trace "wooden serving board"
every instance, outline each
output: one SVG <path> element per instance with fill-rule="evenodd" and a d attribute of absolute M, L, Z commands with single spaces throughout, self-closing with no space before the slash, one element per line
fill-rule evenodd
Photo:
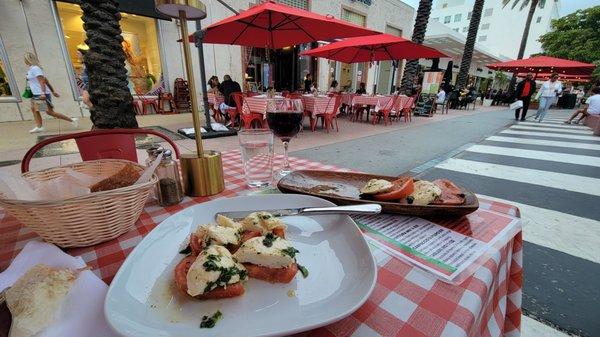
<path fill-rule="evenodd" d="M 478 200 L 474 193 L 461 187 L 465 197 L 465 203 L 461 205 L 428 205 L 424 206 L 405 204 L 394 202 L 385 202 L 363 199 L 359 197 L 359 189 L 365 185 L 370 179 L 384 179 L 392 182 L 396 177 L 347 172 L 338 172 L 311 170 L 299 170 L 291 173 L 280 180 L 277 186 L 280 191 L 286 193 L 294 193 L 311 195 L 326 199 L 338 205 L 345 205 L 369 203 L 376 203 L 381 205 L 384 212 L 423 217 L 459 217 L 476 211 L 479 206 Z"/>

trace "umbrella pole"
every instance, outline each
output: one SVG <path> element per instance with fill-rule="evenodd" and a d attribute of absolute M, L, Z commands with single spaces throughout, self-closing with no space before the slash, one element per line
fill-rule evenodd
<path fill-rule="evenodd" d="M 196 27 L 197 31 L 194 35 L 195 39 L 195 44 L 198 50 L 200 71 L 201 89 L 203 97 L 203 106 L 205 115 L 206 123 L 205 130 L 206 128 L 207 132 L 212 131 L 210 116 L 209 104 L 208 100 L 206 84 L 206 75 L 204 58 L 203 47 L 203 35 L 201 29 L 201 24 L 200 20 L 196 20 Z M 217 109 L 219 107 L 214 107 Z"/>
<path fill-rule="evenodd" d="M 396 92 L 395 87 L 396 83 L 395 82 L 396 73 L 398 64 L 398 61 L 394 60 L 392 61 L 393 71 L 392 69 L 391 83 L 390 94 L 394 94 Z"/>
<path fill-rule="evenodd" d="M 186 12 L 180 9 L 179 14 L 181 35 L 183 39 L 183 45 L 186 68 L 186 73 L 189 87 L 193 121 L 194 126 L 196 147 L 198 156 L 200 156 L 204 153 L 203 148 L 201 133 L 200 117 L 199 115 L 197 98 L 193 71 L 191 61 L 191 56 L 189 42 L 187 41 L 188 33 Z"/>
<path fill-rule="evenodd" d="M 378 60 L 376 63 L 376 70 L 374 78 L 373 91 L 373 95 L 376 95 L 377 91 L 377 84 L 379 77 L 379 66 L 380 64 Z"/>

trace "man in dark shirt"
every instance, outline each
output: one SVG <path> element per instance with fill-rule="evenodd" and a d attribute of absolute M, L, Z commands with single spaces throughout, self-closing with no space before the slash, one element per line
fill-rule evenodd
<path fill-rule="evenodd" d="M 238 92 L 242 91 L 240 86 L 238 82 L 232 80 L 230 75 L 224 75 L 223 82 L 219 84 L 219 91 L 223 94 L 224 98 L 224 104 L 226 105 L 225 109 L 231 107 L 235 107 L 235 101 L 232 94 Z"/>
<path fill-rule="evenodd" d="M 536 90 L 536 84 L 531 73 L 528 73 L 525 79 L 519 83 L 516 88 L 515 95 L 515 100 L 521 100 L 523 103 L 523 108 L 516 109 L 515 114 L 515 120 L 519 120 L 519 114 L 521 116 L 520 121 L 524 121 L 526 117 L 530 102 L 532 96 Z M 522 114 L 520 113 L 522 109 Z"/>
<path fill-rule="evenodd" d="M 313 84 L 312 76 L 310 73 L 306 75 L 304 82 L 304 92 L 310 93 L 311 91 L 312 84 Z"/>
<path fill-rule="evenodd" d="M 366 86 L 364 82 L 362 82 L 359 84 L 359 88 L 358 88 L 355 93 L 358 94 L 364 94 L 368 93 L 366 91 Z"/>

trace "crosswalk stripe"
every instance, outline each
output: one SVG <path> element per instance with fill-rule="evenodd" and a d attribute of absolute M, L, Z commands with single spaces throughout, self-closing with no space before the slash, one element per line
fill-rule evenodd
<path fill-rule="evenodd" d="M 529 126 L 541 128 L 542 127 L 546 127 L 554 129 L 555 128 L 563 129 L 580 130 L 590 130 L 587 126 L 575 124 L 566 124 L 562 123 L 554 125 L 549 125 L 548 123 L 526 122 L 519 122 L 517 125 Z"/>
<path fill-rule="evenodd" d="M 548 127 L 543 127 L 523 126 L 519 124 L 510 127 L 510 129 L 514 130 L 523 131 L 540 131 L 564 133 L 574 134 L 589 135 L 593 135 L 593 132 L 590 130 L 580 129 L 576 130 L 570 129 L 559 129 Z"/>
<path fill-rule="evenodd" d="M 597 242 L 600 242 L 600 228 L 597 221 L 557 211 L 546 209 L 512 201 L 478 194 L 482 198 L 494 200 L 514 205 L 520 209 L 523 222 L 523 239 L 536 244 L 553 249 L 597 263 L 600 263 L 600 247 Z"/>
<path fill-rule="evenodd" d="M 593 178 L 561 173 L 552 172 L 518 167 L 480 162 L 469 160 L 452 158 L 437 165 L 438 168 L 477 175 L 480 175 L 494 178 L 514 181 L 581 193 L 600 196 L 600 179 Z"/>
<path fill-rule="evenodd" d="M 540 136 L 569 139 L 584 140 L 595 141 L 600 142 L 600 138 L 596 136 L 590 135 L 578 135 L 562 134 L 545 132 L 523 131 L 515 130 L 511 129 L 508 129 L 500 132 L 500 133 L 503 134 L 526 135 L 524 136 Z"/>
<path fill-rule="evenodd" d="M 553 146 L 560 147 L 573 148 L 593 150 L 600 150 L 600 145 L 596 144 L 580 143 L 572 142 L 564 141 L 566 142 L 560 141 L 545 140 L 533 139 L 519 138 L 509 137 L 495 136 L 491 136 L 485 139 L 487 140 L 503 142 L 535 145 Z"/>
<path fill-rule="evenodd" d="M 548 337 L 569 337 L 571 336 L 557 330 L 551 327 L 526 316 L 522 314 L 521 327 L 521 337 L 537 337 L 541 336 Z"/>
<path fill-rule="evenodd" d="M 550 161 L 573 164 L 600 167 L 600 158 L 598 157 L 551 152 L 512 148 L 508 147 L 501 147 L 477 144 L 470 147 L 465 151 L 489 154 L 509 156 L 524 158 L 543 160 Z"/>

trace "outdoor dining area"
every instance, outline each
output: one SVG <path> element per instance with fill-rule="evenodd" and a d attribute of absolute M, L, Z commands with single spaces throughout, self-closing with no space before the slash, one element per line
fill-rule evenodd
<path fill-rule="evenodd" d="M 94 130 L 47 139 L 27 151 L 18 177 L 0 174 L 0 332 L 19 331 L 46 336 L 353 336 L 520 336 L 523 241 L 518 207 L 479 197 L 443 177 L 429 182 L 404 174 L 400 177 L 382 176 L 289 156 L 288 147 L 305 122 L 313 133 L 320 125 L 325 131 L 338 130 L 338 118 L 348 118 L 354 125 L 410 123 L 417 97 L 401 93 L 379 94 L 375 86 L 371 93 L 282 91 L 253 92 L 241 90 L 232 94 L 233 107 L 222 94 L 207 91 L 204 70 L 201 63 L 203 101 L 191 94 L 195 151 L 185 153 L 166 134 L 145 129 Z M 210 43 L 278 48 L 313 41 L 330 41 L 325 46 L 309 50 L 305 54 L 349 63 L 444 57 L 442 52 L 410 41 L 268 0 L 215 23 L 191 35 L 197 47 Z M 83 161 L 33 172 L 29 165 L 44 146 L 63 140 L 74 140 Z M 203 104 L 208 129 L 211 119 L 237 130 L 239 150 L 223 152 L 204 146 L 199 105 Z M 156 0 L 156 10 L 181 22 L 181 36 L 188 36 L 186 20 L 203 20 L 207 9 L 200 1 Z M 189 43 L 183 43 L 190 93 L 196 92 Z M 156 137 L 156 145 L 136 150 L 136 139 L 141 133 Z M 284 154 L 274 154 L 274 137 L 283 141 Z"/>

